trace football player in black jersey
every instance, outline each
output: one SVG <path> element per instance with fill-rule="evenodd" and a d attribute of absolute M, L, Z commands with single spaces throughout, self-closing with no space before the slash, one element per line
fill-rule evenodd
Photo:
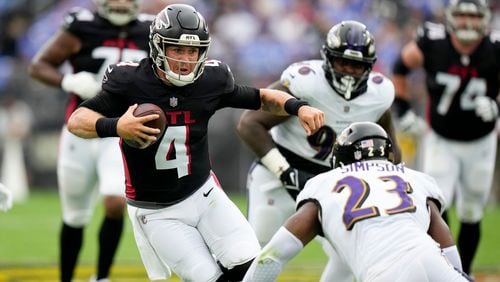
<path fill-rule="evenodd" d="M 124 62 L 109 67 L 103 79 L 102 90 L 98 95 L 82 103 L 69 119 L 68 126 L 71 132 L 81 137 L 88 138 L 118 136 L 125 140 L 134 140 L 141 148 L 132 147 L 125 142 L 121 143 L 126 173 L 126 193 L 129 215 L 133 225 L 137 245 L 150 279 L 167 279 L 171 269 L 182 279 L 188 281 L 239 281 L 260 249 L 258 241 L 250 225 L 243 215 L 222 190 L 211 168 L 208 146 L 207 133 L 209 120 L 216 111 L 226 107 L 264 110 L 279 115 L 297 115 L 308 135 L 313 133 L 324 124 L 324 113 L 282 91 L 267 89 L 259 89 L 235 84 L 233 76 L 228 66 L 218 60 L 207 60 L 207 53 L 211 41 L 205 20 L 192 6 L 172 3 L 157 15 L 150 29 L 150 57 L 138 63 Z M 161 130 L 144 126 L 145 122 L 158 118 L 157 114 L 141 117 L 134 117 L 133 112 L 140 103 L 154 103 L 165 111 L 167 126 L 160 138 L 153 137 Z"/>
<path fill-rule="evenodd" d="M 424 136 L 422 161 L 423 171 L 435 177 L 446 198 L 448 208 L 454 199 L 458 217 L 461 223 L 458 244 L 465 272 L 470 274 L 472 262 L 480 240 L 480 223 L 485 205 L 491 189 L 495 163 L 497 140 L 495 125 L 498 115 L 497 97 L 500 87 L 500 33 L 496 31 L 489 31 L 490 9 L 484 0 L 451 0 L 446 9 L 446 25 L 426 22 L 418 31 L 417 38 L 403 47 L 400 58 L 395 62 L 393 79 L 397 96 L 395 104 L 403 128 L 411 129 L 420 128 L 422 123 L 410 108 L 407 96 L 409 92 L 406 77 L 410 70 L 422 66 L 426 73 L 426 83 L 428 94 L 426 116 L 431 129 Z"/>
<path fill-rule="evenodd" d="M 100 81 L 108 65 L 124 60 L 139 60 L 147 56 L 149 50 L 148 39 L 149 27 L 153 19 L 152 15 L 139 14 L 139 0 L 96 0 L 97 8 L 96 12 L 76 7 L 65 16 L 63 28 L 55 34 L 35 56 L 29 69 L 30 75 L 45 84 L 61 88 L 70 95 L 66 111 L 66 120 L 82 101 L 96 95 L 101 89 Z M 96 280 L 106 281 L 119 243 L 123 228 L 123 215 L 126 206 L 124 195 L 124 170 L 119 149 L 119 137 L 100 140 L 87 140 L 73 135 L 63 126 L 59 149 L 57 175 L 62 208 L 63 222 L 60 237 L 60 269 L 61 281 L 72 281 L 76 264 L 83 240 L 83 227 L 89 223 L 99 193 L 103 196 L 105 215 L 99 234 L 99 253 Z M 73 69 L 71 73 L 61 73 L 60 67 L 67 61 Z"/>

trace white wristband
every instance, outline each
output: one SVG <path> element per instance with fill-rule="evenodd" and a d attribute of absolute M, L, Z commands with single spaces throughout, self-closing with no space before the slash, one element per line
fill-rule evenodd
<path fill-rule="evenodd" d="M 279 151 L 277 148 L 273 148 L 260 159 L 261 163 L 279 178 L 282 172 L 286 171 L 290 166 L 290 165 L 285 158 Z"/>
<path fill-rule="evenodd" d="M 443 254 L 452 265 L 452 266 L 461 271 L 463 271 L 460 256 L 457 248 L 456 245 L 453 245 L 442 249 Z"/>

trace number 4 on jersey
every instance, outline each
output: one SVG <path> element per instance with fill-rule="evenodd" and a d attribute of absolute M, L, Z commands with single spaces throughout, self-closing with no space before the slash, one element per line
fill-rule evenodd
<path fill-rule="evenodd" d="M 178 178 L 191 174 L 190 163 L 191 161 L 188 143 L 188 126 L 176 126 L 174 127 L 167 127 L 164 135 L 161 141 L 155 156 L 156 169 L 160 170 L 163 169 L 177 169 Z"/>

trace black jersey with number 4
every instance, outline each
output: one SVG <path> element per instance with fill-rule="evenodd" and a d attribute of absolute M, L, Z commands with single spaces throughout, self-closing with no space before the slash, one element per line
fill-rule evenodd
<path fill-rule="evenodd" d="M 165 206 L 181 201 L 198 189 L 208 179 L 211 169 L 207 138 L 208 122 L 212 115 L 219 109 L 226 107 L 256 109 L 260 108 L 260 97 L 258 89 L 236 85 L 229 67 L 221 62 L 213 60 L 207 61 L 202 75 L 193 83 L 182 87 L 168 86 L 157 77 L 153 70 L 154 66 L 149 58 L 137 63 L 121 63 L 109 67 L 103 79 L 103 92 L 90 100 L 85 101 L 82 105 L 109 117 L 120 117 L 132 104 L 153 103 L 164 109 L 167 119 L 167 126 L 165 132 L 156 143 L 144 149 L 138 149 L 128 146 L 125 142 L 121 142 L 126 174 L 126 193 L 129 203 L 137 205 L 144 203 Z"/>
<path fill-rule="evenodd" d="M 95 73 L 98 79 L 101 79 L 108 65 L 117 63 L 121 61 L 138 61 L 148 56 L 149 48 L 148 40 L 149 34 L 149 28 L 154 16 L 146 14 L 139 14 L 137 19 L 124 26 L 115 26 L 105 19 L 101 17 L 96 13 L 82 8 L 74 8 L 64 17 L 63 30 L 70 33 L 78 38 L 81 43 L 81 49 L 75 54 L 69 58 L 69 61 L 74 73 L 84 71 Z M 73 94 L 67 108 L 67 118 L 82 100 L 77 96 Z"/>
<path fill-rule="evenodd" d="M 495 121 L 489 122 L 484 122 L 475 113 L 474 97 L 485 94 L 495 100 L 499 91 L 500 59 L 500 33 L 494 32 L 484 38 L 476 50 L 469 56 L 461 55 L 453 48 L 450 37 L 444 25 L 427 22 L 418 32 L 417 43 L 424 56 L 424 67 L 426 74 L 426 82 L 429 95 L 428 114 L 430 114 L 430 123 L 435 132 L 444 137 L 454 140 L 465 141 L 477 139 L 490 133 L 495 127 Z"/>

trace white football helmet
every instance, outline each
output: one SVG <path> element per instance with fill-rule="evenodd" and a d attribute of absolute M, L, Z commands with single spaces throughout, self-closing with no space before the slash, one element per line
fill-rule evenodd
<path fill-rule="evenodd" d="M 139 7 L 142 1 L 143 0 L 94 0 L 96 4 L 98 14 L 102 17 L 106 19 L 113 24 L 119 26 L 123 26 L 136 19 L 139 12 Z"/>

